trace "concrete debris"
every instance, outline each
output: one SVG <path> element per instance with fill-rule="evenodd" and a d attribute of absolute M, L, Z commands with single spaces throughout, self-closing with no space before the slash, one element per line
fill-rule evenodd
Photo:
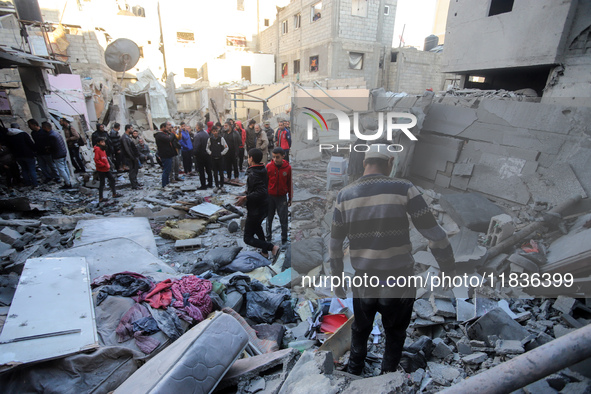
<path fill-rule="evenodd" d="M 443 359 L 448 356 L 452 354 L 453 354 L 453 350 L 440 338 L 436 338 L 432 341 L 435 346 L 432 352 L 433 355 L 438 358 Z"/>
<path fill-rule="evenodd" d="M 431 295 L 430 300 L 431 304 L 433 308 L 433 312 L 437 315 L 444 317 L 456 317 L 456 310 L 451 301 L 447 299 L 443 299 L 437 298 L 433 295 Z"/>
<path fill-rule="evenodd" d="M 524 353 L 524 349 L 521 341 L 515 340 L 498 340 L 495 346 L 495 353 L 502 356 L 510 354 L 519 354 Z"/>
<path fill-rule="evenodd" d="M 452 218 L 459 226 L 466 227 L 475 232 L 487 232 L 491 219 L 496 216 L 504 213 L 502 209 L 497 205 L 493 203 L 481 194 L 477 193 L 467 193 L 463 194 L 453 194 L 443 195 L 440 200 L 441 206 Z"/>
<path fill-rule="evenodd" d="M 488 357 L 486 353 L 482 352 L 477 352 L 466 356 L 462 357 L 462 361 L 467 364 L 480 364 L 484 362 Z"/>
<path fill-rule="evenodd" d="M 339 386 L 337 380 L 332 376 L 334 368 L 333 361 L 333 357 L 330 352 L 322 351 L 315 352 L 311 351 L 305 351 L 299 359 L 282 386 L 278 394 L 286 394 L 312 392 L 332 393 L 335 394 L 339 392 Z"/>
<path fill-rule="evenodd" d="M 397 392 L 403 385 L 405 381 L 405 375 L 401 372 L 393 372 L 371 378 L 352 381 L 346 389 L 342 391 L 342 394 L 362 394 L 385 393 Z"/>
<path fill-rule="evenodd" d="M 433 362 L 428 362 L 428 370 L 431 376 L 436 383 L 443 386 L 449 386 L 453 381 L 461 376 L 461 372 L 456 368 L 442 364 L 437 363 Z"/>
<path fill-rule="evenodd" d="M 489 336 L 496 335 L 499 339 L 516 340 L 521 341 L 529 335 L 528 331 L 518 323 L 513 320 L 502 308 L 496 308 L 485 314 L 468 327 L 468 336 L 473 339 L 489 342 Z"/>
<path fill-rule="evenodd" d="M 494 246 L 501 242 L 512 235 L 515 231 L 515 227 L 511 216 L 507 214 L 502 214 L 500 215 L 494 216 L 491 220 L 487 233 L 486 244 L 490 246 Z"/>
<path fill-rule="evenodd" d="M 564 296 L 563 297 L 562 295 L 557 297 L 556 301 L 552 304 L 552 308 L 561 312 L 564 314 L 570 314 L 573 308 L 576 304 L 577 300 L 573 298 Z"/>

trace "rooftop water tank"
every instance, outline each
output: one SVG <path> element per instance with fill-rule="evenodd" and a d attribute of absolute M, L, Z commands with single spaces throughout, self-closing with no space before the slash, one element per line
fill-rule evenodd
<path fill-rule="evenodd" d="M 437 46 L 438 44 L 439 39 L 438 36 L 433 35 L 429 35 L 431 36 L 426 37 L 424 43 L 424 51 L 429 51 Z"/>

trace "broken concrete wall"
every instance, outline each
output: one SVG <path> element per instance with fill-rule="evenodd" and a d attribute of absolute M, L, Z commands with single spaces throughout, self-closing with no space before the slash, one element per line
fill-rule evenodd
<path fill-rule="evenodd" d="M 588 50 L 588 36 L 591 29 L 591 2 L 579 1 L 570 33 L 568 38 L 563 60 L 553 71 L 550 76 L 542 99 L 542 103 L 552 103 L 573 106 L 591 106 L 591 73 L 588 72 L 591 67 L 591 54 Z"/>
<path fill-rule="evenodd" d="M 31 114 L 24 90 L 21 81 L 20 76 L 17 69 L 2 69 L 0 72 L 0 89 L 5 91 L 10 108 L 11 114 L 2 115 L 0 118 L 7 128 L 12 122 L 18 122 L 22 130 L 29 130 L 26 127 L 26 121 L 31 118 Z"/>
<path fill-rule="evenodd" d="M 510 12 L 500 13 L 489 16 L 491 2 L 482 0 L 473 2 L 451 2 L 447 21 L 445 50 L 443 54 L 443 71 L 453 72 L 555 64 L 559 63 L 566 36 L 568 35 L 572 20 L 573 5 L 579 2 L 570 0 L 559 2 L 551 0 L 526 0 L 516 1 Z M 531 26 L 544 26 L 544 29 L 531 29 Z M 482 41 L 481 37 L 486 37 L 486 41 Z"/>
<path fill-rule="evenodd" d="M 495 198 L 526 205 L 531 199 L 547 201 L 555 204 L 574 194 L 581 194 L 584 198 L 591 190 L 591 177 L 586 170 L 589 159 L 589 123 L 591 119 L 591 109 L 583 107 L 567 107 L 545 104 L 504 100 L 474 99 L 464 99 L 444 97 L 435 100 L 426 117 L 413 160 L 411 175 L 428 180 L 438 186 L 463 191 L 477 191 Z"/>
<path fill-rule="evenodd" d="M 452 74 L 443 73 L 441 70 L 441 53 L 420 51 L 415 48 L 398 48 L 393 50 L 389 59 L 387 55 L 385 60 L 388 66 L 388 71 L 386 84 L 387 90 L 394 92 L 405 92 L 409 94 L 421 94 L 427 89 L 433 89 L 435 92 L 447 89 L 447 85 L 452 84 L 454 80 L 459 78 Z"/>
<path fill-rule="evenodd" d="M 274 95 L 267 103 L 265 108 L 262 102 L 237 102 L 236 107 L 237 119 L 248 119 L 253 118 L 258 122 L 262 121 L 263 113 L 265 118 L 270 118 L 280 114 L 286 115 L 285 118 L 289 118 L 287 114 L 291 104 L 292 90 L 289 83 L 276 83 L 268 85 L 251 85 L 245 88 L 238 90 L 231 89 L 230 93 L 237 92 L 235 93 L 243 92 L 248 93 L 250 96 L 239 94 L 235 95 L 237 99 L 251 99 L 256 100 L 254 97 L 262 99 L 266 99 L 272 95 Z M 231 107 L 232 117 L 234 117 L 234 103 L 232 102 Z M 235 94 L 228 95 L 233 99 Z M 264 114 L 265 110 L 269 111 Z"/>

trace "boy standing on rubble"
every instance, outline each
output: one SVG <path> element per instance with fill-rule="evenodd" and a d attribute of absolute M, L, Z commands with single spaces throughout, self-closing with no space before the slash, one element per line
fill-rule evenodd
<path fill-rule="evenodd" d="M 219 135 L 219 129 L 215 127 L 211 130 L 211 135 L 207 142 L 206 150 L 207 154 L 211 156 L 212 167 L 215 184 L 214 193 L 220 192 L 225 194 L 224 183 L 224 157 L 228 152 L 229 148 L 224 138 Z"/>
<path fill-rule="evenodd" d="M 115 183 L 115 179 L 113 175 L 110 171 L 110 166 L 109 161 L 107 157 L 106 150 L 106 139 L 101 137 L 97 141 L 97 145 L 94 146 L 94 157 L 96 169 L 98 173 L 99 177 L 99 202 L 105 201 L 104 196 L 105 178 L 107 178 L 111 189 L 113 198 L 120 197 L 123 195 L 116 192 Z"/>
<path fill-rule="evenodd" d="M 281 226 L 282 244 L 287 243 L 288 237 L 288 208 L 291 204 L 293 194 L 292 171 L 290 164 L 284 159 L 285 155 L 283 148 L 275 148 L 272 153 L 272 161 L 266 166 L 268 178 L 269 207 L 266 226 L 267 230 L 266 240 L 271 242 L 272 234 L 272 227 L 275 211 L 278 214 Z"/>
<path fill-rule="evenodd" d="M 270 250 L 275 259 L 278 255 L 280 248 L 265 240 L 264 232 L 262 226 L 262 222 L 268 213 L 268 186 L 267 171 L 265 166 L 261 162 L 263 155 L 261 149 L 253 148 L 248 153 L 247 188 L 246 195 L 237 197 L 236 205 L 241 206 L 246 204 L 247 214 L 244 232 L 244 242 L 249 245 L 262 250 L 261 254 L 268 259 L 269 255 Z"/>

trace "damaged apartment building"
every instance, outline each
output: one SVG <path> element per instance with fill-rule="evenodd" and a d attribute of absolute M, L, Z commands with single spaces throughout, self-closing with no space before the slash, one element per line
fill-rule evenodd
<path fill-rule="evenodd" d="M 361 0 L 305 0 L 291 2 L 286 7 L 279 9 L 274 24 L 261 32 L 260 47 L 261 52 L 274 54 L 276 66 L 276 81 L 301 82 L 320 81 L 326 79 L 351 79 L 349 86 L 358 86 L 366 88 L 376 88 L 382 86 L 386 78 L 385 62 L 390 56 L 396 10 L 396 0 L 369 1 Z"/>
<path fill-rule="evenodd" d="M 442 71 L 462 75 L 462 89 L 435 98 L 430 107 L 415 152 L 411 173 L 440 187 L 463 191 L 476 191 L 513 203 L 526 204 L 532 200 L 548 200 L 554 204 L 572 194 L 588 194 L 591 190 L 589 136 L 589 122 L 591 118 L 591 92 L 589 68 L 591 61 L 590 37 L 591 21 L 590 3 L 582 1 L 560 1 L 494 0 L 470 2 L 451 2 L 448 17 Z M 531 29 L 531 26 L 545 26 L 544 29 Z M 502 94 L 503 90 L 512 94 Z"/>

